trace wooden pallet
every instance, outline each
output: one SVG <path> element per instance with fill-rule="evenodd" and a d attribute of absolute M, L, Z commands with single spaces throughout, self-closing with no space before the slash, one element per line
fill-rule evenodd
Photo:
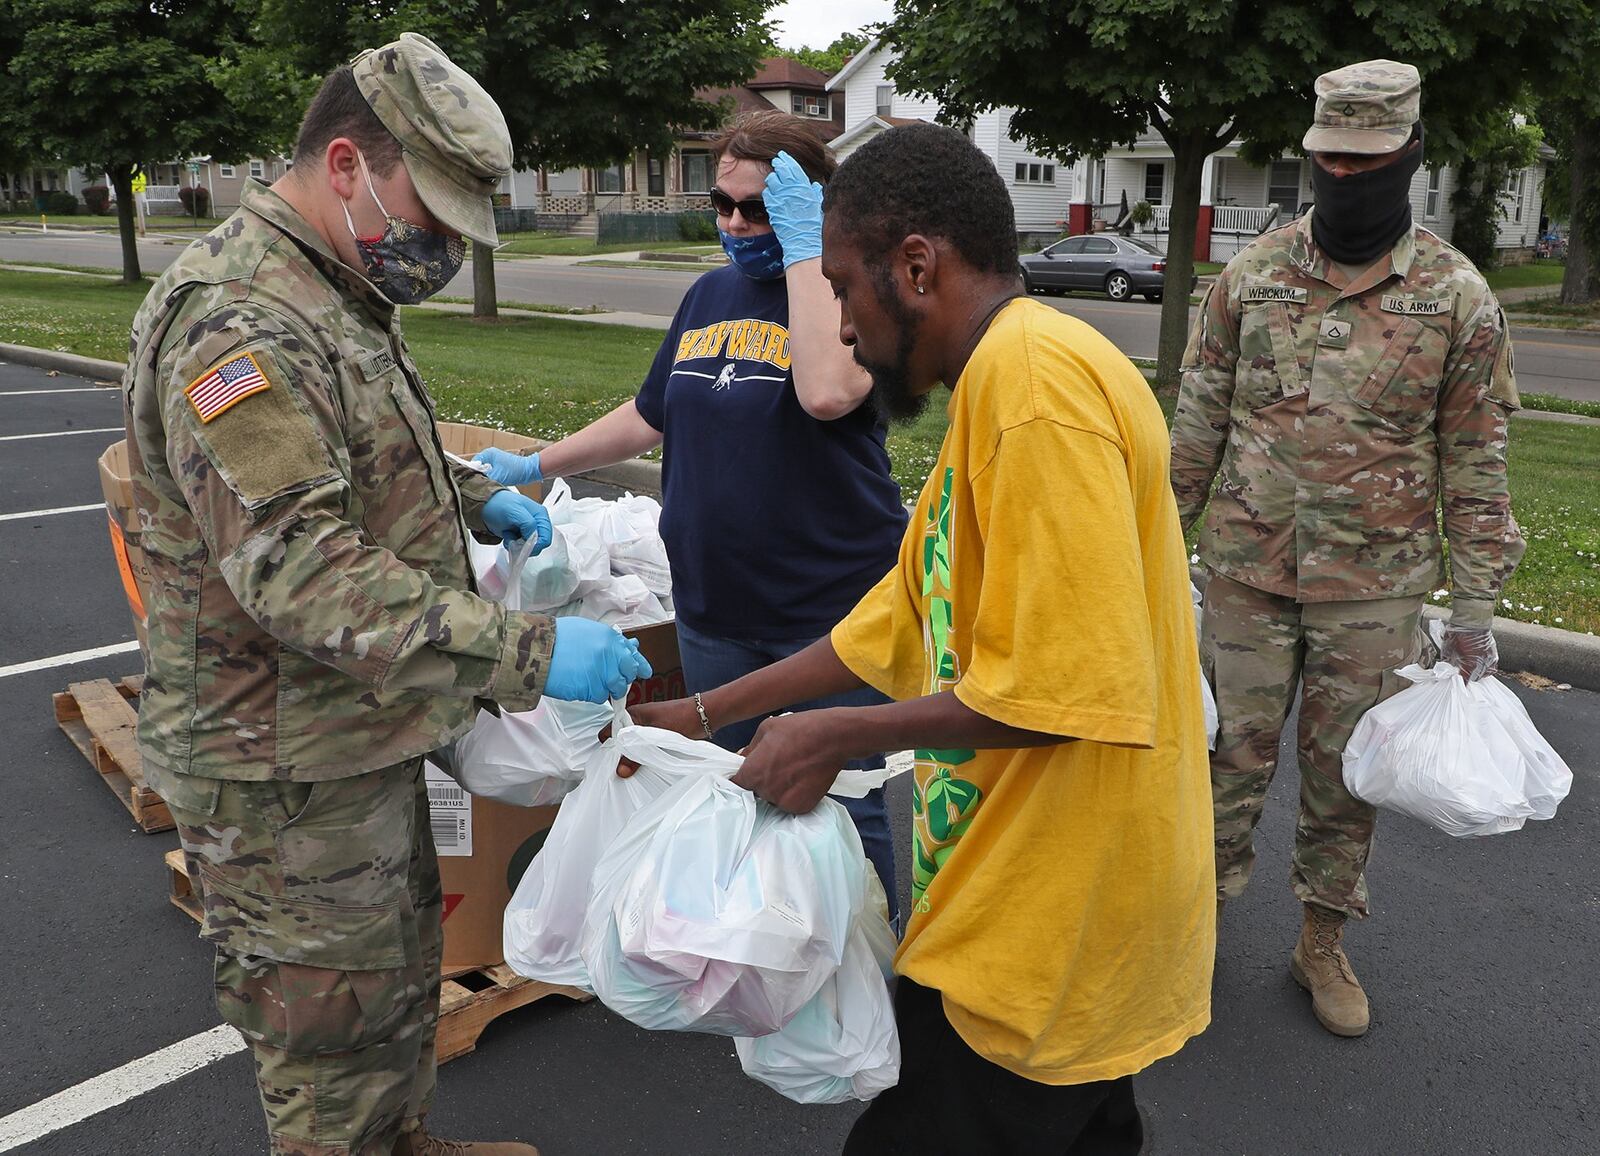
<path fill-rule="evenodd" d="M 59 726 L 130 812 L 146 834 L 174 829 L 174 822 L 166 803 L 144 782 L 137 738 L 137 714 L 132 703 L 138 696 L 139 679 L 125 679 L 117 683 L 102 679 L 70 684 L 65 692 L 53 695 L 54 714 Z"/>
<path fill-rule="evenodd" d="M 505 964 L 461 971 L 443 978 L 436 1042 L 437 1060 L 440 1064 L 472 1052 L 488 1024 L 502 1015 L 554 994 L 581 1001 L 593 998 L 581 989 L 544 983 L 519 976 Z M 196 920 L 202 919 L 202 910 L 181 850 L 174 850 L 164 857 L 170 873 L 170 903 Z"/>

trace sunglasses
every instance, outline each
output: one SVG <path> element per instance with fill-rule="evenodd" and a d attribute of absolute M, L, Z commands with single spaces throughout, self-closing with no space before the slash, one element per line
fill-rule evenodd
<path fill-rule="evenodd" d="M 718 188 L 712 186 L 708 195 L 714 211 L 720 216 L 731 217 L 736 208 L 748 223 L 756 225 L 769 223 L 768 213 L 763 199 L 759 197 L 741 201 L 736 201 Z"/>

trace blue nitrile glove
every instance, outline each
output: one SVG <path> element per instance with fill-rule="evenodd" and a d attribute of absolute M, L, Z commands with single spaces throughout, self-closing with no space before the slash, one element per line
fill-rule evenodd
<path fill-rule="evenodd" d="M 822 252 L 822 186 L 808 178 L 801 166 L 786 152 L 779 152 L 773 162 L 773 171 L 766 177 L 763 197 L 771 224 L 782 248 L 785 268 L 799 262 L 820 257 Z"/>
<path fill-rule="evenodd" d="M 483 506 L 483 521 L 488 531 L 501 537 L 506 548 L 514 553 L 526 539 L 533 539 L 532 554 L 537 554 L 550 545 L 553 535 L 551 520 L 544 506 L 513 489 L 503 489 L 492 495 Z"/>
<path fill-rule="evenodd" d="M 624 698 L 633 680 L 652 676 L 651 666 L 639 653 L 637 642 L 624 636 L 613 627 L 586 618 L 565 616 L 555 619 L 555 639 L 544 693 L 551 698 L 600 704 Z"/>
<path fill-rule="evenodd" d="M 489 467 L 488 476 L 497 483 L 509 486 L 521 486 L 543 481 L 538 453 L 523 455 L 490 446 L 474 455 L 473 461 L 484 463 Z"/>

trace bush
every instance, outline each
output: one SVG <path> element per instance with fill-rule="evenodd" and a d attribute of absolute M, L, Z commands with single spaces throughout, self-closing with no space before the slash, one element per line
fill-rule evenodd
<path fill-rule="evenodd" d="M 182 204 L 184 212 L 193 216 L 210 216 L 210 195 L 208 189 L 203 186 L 182 186 L 179 190 L 179 198 Z"/>
<path fill-rule="evenodd" d="M 37 211 L 48 216 L 74 216 L 78 210 L 78 200 L 73 194 L 58 190 L 36 194 L 35 205 Z"/>
<path fill-rule="evenodd" d="M 678 227 L 681 238 L 686 241 L 718 241 L 718 234 L 714 218 L 705 213 L 685 212 L 678 216 Z"/>
<path fill-rule="evenodd" d="M 110 190 L 104 186 L 91 186 L 84 189 L 82 195 L 90 213 L 94 215 L 108 215 L 110 208 Z"/>

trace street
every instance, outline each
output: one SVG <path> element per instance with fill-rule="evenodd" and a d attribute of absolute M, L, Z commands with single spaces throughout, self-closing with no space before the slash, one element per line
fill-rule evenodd
<path fill-rule="evenodd" d="M 600 306 L 611 310 L 670 316 L 699 272 L 565 264 L 534 259 L 502 258 L 495 262 L 497 289 L 502 300 L 568 306 Z M 1576 400 L 1600 401 L 1600 333 L 1513 326 L 1517 381 L 1523 393 L 1543 392 Z M 112 233 L 0 230 L 0 263 L 11 261 L 114 268 L 121 265 L 120 240 Z M 1093 296 L 1040 298 L 1058 309 L 1089 322 L 1131 357 L 1154 359 L 1157 349 L 1160 307 L 1140 300 L 1117 303 Z M 141 266 L 146 273 L 157 273 L 177 258 L 186 241 L 151 237 L 139 242 Z M 445 292 L 458 297 L 472 297 L 472 263 L 470 259 Z"/>
<path fill-rule="evenodd" d="M 1338 1040 L 1319 1029 L 1286 966 L 1299 918 L 1286 882 L 1298 774 L 1287 743 L 1259 839 L 1260 869 L 1253 889 L 1228 907 L 1219 950 L 1212 1028 L 1137 1081 L 1154 1129 L 1153 1154 L 1345 1155 L 1576 1154 L 1594 1151 L 1600 1111 L 1596 1082 L 1600 989 L 1593 980 L 1600 900 L 1600 693 L 1533 691 L 1509 680 L 1543 733 L 1572 765 L 1577 781 L 1555 820 L 1491 839 L 1453 840 L 1417 823 L 1385 814 L 1370 872 L 1375 917 L 1349 934 L 1352 958 L 1373 999 L 1374 1028 L 1363 1040 Z M 95 1114 L 84 1082 L 215 1027 L 210 954 L 190 920 L 169 905 L 163 854 L 178 845 L 175 833 L 144 835 L 54 723 L 49 696 L 72 681 L 138 673 L 136 649 L 75 662 L 73 652 L 129 643 L 134 636 L 107 537 L 95 462 L 122 426 L 119 392 L 79 379 L 0 364 L 0 584 L 10 592 L 0 619 L 0 700 L 12 812 L 0 850 L 6 916 L 0 970 L 8 978 L 0 1011 L 0 1150 L 54 1156 L 90 1153 L 237 1156 L 266 1150 L 250 1060 L 243 1051 L 137 1086 L 126 1104 Z M 536 1141 L 545 1156 L 819 1156 L 837 1152 L 860 1105 L 802 1108 L 744 1077 L 724 1038 L 639 1031 L 596 1002 L 578 1005 L 552 998 L 495 1021 L 473 1054 L 442 1067 L 432 1130 L 450 1137 Z M 574 277 L 613 278 L 660 303 L 688 279 L 646 271 L 573 269 L 501 264 L 502 288 L 539 294 Z M 890 788 L 903 867 L 911 809 L 904 777 Z M 1070 308 L 1153 319 L 1155 307 L 1084 301 Z M 106 263 L 87 241 L 60 244 L 88 264 Z M 34 239 L 6 238 L 0 256 L 13 258 Z"/>

